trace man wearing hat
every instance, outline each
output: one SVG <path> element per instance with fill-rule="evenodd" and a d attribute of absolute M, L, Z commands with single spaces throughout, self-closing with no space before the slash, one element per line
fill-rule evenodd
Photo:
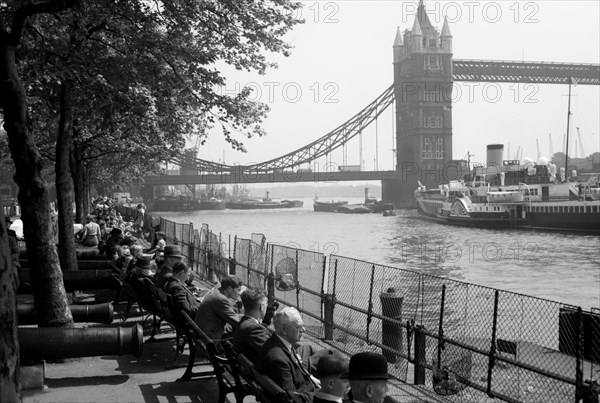
<path fill-rule="evenodd" d="M 340 378 L 349 380 L 352 398 L 349 402 L 358 403 L 383 403 L 387 393 L 387 381 L 393 377 L 387 373 L 387 362 L 384 356 L 380 354 L 372 352 L 363 352 L 355 354 L 351 357 L 348 371 L 340 376 Z"/>
<path fill-rule="evenodd" d="M 181 249 L 178 245 L 166 245 L 164 248 L 164 258 L 162 266 L 158 268 L 158 271 L 155 276 L 154 279 L 155 284 L 160 288 L 163 288 L 167 281 L 169 277 L 173 276 L 173 268 L 174 264 L 182 261 L 183 257 Z"/>

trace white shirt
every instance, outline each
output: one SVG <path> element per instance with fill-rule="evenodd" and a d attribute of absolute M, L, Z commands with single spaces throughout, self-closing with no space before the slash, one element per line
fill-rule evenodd
<path fill-rule="evenodd" d="M 318 397 L 325 400 L 333 401 L 339 403 L 343 403 L 343 399 L 341 397 L 323 392 L 321 390 L 317 390 L 314 394 L 314 397 Z"/>

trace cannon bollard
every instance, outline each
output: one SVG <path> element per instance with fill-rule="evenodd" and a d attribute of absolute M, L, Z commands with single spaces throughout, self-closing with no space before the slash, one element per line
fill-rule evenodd
<path fill-rule="evenodd" d="M 380 294 L 382 314 L 386 319 L 382 319 L 382 344 L 392 349 L 402 353 L 403 349 L 403 334 L 401 321 L 402 319 L 402 308 L 403 298 L 398 294 L 394 288 L 388 288 L 386 292 Z M 382 349 L 383 354 L 389 363 L 395 363 L 397 359 L 397 354 L 387 349 Z M 395 319 L 393 321 L 388 319 Z"/>
<path fill-rule="evenodd" d="M 119 289 L 119 284 L 110 270 L 83 270 L 81 271 L 65 271 L 62 273 L 66 292 L 80 291 L 96 289 L 111 289 L 115 290 Z M 19 273 L 20 286 L 18 292 L 19 294 L 30 293 L 32 292 L 24 285 L 31 284 L 30 269 L 21 269 Z"/>
<path fill-rule="evenodd" d="M 107 260 L 85 260 L 77 259 L 77 266 L 78 270 L 105 270 L 110 269 L 111 265 L 111 261 Z M 28 259 L 20 259 L 20 264 L 21 268 L 31 268 L 31 266 Z"/>
<path fill-rule="evenodd" d="M 104 304 L 82 305 L 69 305 L 69 308 L 72 314 L 74 322 L 85 322 L 92 323 L 111 324 L 113 320 L 113 314 L 114 312 L 112 303 L 102 303 Z M 33 304 L 17 304 L 17 313 L 19 325 L 32 325 L 38 323 L 37 313 Z"/>
<path fill-rule="evenodd" d="M 25 360 L 47 360 L 82 357 L 121 355 L 129 354 L 138 357 L 143 353 L 143 332 L 140 324 L 136 324 L 130 327 L 100 327 L 78 328 L 18 328 L 18 334 L 21 358 Z"/>
<path fill-rule="evenodd" d="M 97 249 L 91 249 L 81 250 L 77 249 L 76 252 L 76 256 L 77 260 L 110 260 L 105 254 L 101 254 Z M 28 259 L 27 250 L 23 248 L 20 252 L 20 259 Z"/>

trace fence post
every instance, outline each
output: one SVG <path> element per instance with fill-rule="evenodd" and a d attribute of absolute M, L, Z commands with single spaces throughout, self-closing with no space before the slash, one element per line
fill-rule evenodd
<path fill-rule="evenodd" d="M 492 382 L 493 368 L 495 364 L 496 353 L 497 351 L 496 347 L 497 325 L 498 312 L 499 292 L 498 290 L 495 291 L 493 319 L 492 328 L 491 343 L 488 360 L 487 387 L 487 395 L 490 397 L 494 397 L 494 394 L 492 394 Z"/>
<path fill-rule="evenodd" d="M 582 308 L 578 306 L 577 311 L 577 317 L 578 321 L 577 325 L 577 342 L 575 354 L 576 358 L 576 370 L 575 379 L 576 383 L 575 394 L 575 403 L 579 402 L 583 395 L 583 373 L 581 363 L 583 355 L 584 343 L 584 336 L 583 319 Z"/>
<path fill-rule="evenodd" d="M 324 340 L 333 340 L 334 326 L 334 314 L 335 300 L 335 296 L 331 294 L 323 294 L 324 314 Z"/>
<path fill-rule="evenodd" d="M 275 294 L 275 277 L 273 273 L 269 273 L 267 277 L 267 294 L 269 302 L 270 303 L 274 302 Z"/>
<path fill-rule="evenodd" d="M 424 332 L 424 326 L 420 325 L 416 325 L 414 329 L 414 384 L 421 385 L 425 384 L 425 373 L 426 353 L 426 336 Z"/>
<path fill-rule="evenodd" d="M 444 283 L 442 287 L 441 303 L 440 308 L 439 322 L 438 335 L 437 358 L 437 368 L 440 369 L 441 367 L 441 359 L 442 351 L 444 348 L 444 332 L 443 328 L 444 308 L 445 304 L 446 286 Z"/>
<path fill-rule="evenodd" d="M 403 298 L 397 293 L 395 288 L 388 288 L 386 292 L 380 294 L 381 306 L 383 319 L 382 322 L 382 344 L 394 350 L 402 352 L 403 335 L 401 322 L 402 320 L 402 308 Z M 382 352 L 388 363 L 395 363 L 398 357 L 397 354 L 382 347 Z M 394 319 L 397 321 L 391 321 L 388 319 Z"/>
<path fill-rule="evenodd" d="M 229 274 L 233 276 L 237 275 L 236 274 L 236 265 L 237 267 L 236 260 L 236 253 L 237 235 L 235 235 L 234 238 L 233 256 L 229 261 Z M 231 252 L 231 245 L 229 245 L 229 248 Z M 231 253 L 230 251 L 230 255 L 231 257 Z"/>

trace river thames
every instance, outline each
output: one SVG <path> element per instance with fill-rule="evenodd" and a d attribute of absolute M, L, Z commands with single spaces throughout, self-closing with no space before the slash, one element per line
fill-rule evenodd
<path fill-rule="evenodd" d="M 230 237 L 250 238 L 252 233 L 263 233 L 268 242 L 327 254 L 333 254 L 504 290 L 579 306 L 586 310 L 600 305 L 600 236 L 531 231 L 477 229 L 449 226 L 423 220 L 415 210 L 397 210 L 397 216 L 385 217 L 380 214 L 345 214 L 313 212 L 313 200 L 306 198 L 302 208 L 267 210 L 231 210 L 184 212 L 161 212 L 153 213 L 178 223 L 192 223 L 197 230 L 204 222 L 216 234 L 221 234 L 223 242 L 228 243 Z M 360 202 L 361 199 L 343 198 L 350 202 Z"/>

